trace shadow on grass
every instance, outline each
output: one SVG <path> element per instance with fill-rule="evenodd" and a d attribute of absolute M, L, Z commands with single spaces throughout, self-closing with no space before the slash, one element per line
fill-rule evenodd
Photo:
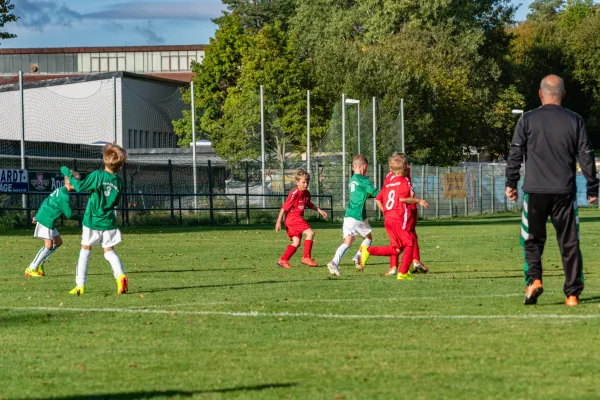
<path fill-rule="evenodd" d="M 149 392 L 137 392 L 115 393 L 79 395 L 60 397 L 50 397 L 55 400 L 126 400 L 149 399 L 158 398 L 187 397 L 200 396 L 214 394 L 225 393 L 242 392 L 246 391 L 257 392 L 265 390 L 285 388 L 292 388 L 298 386 L 298 383 L 275 383 L 271 384 L 266 384 L 250 386 L 244 386 L 211 390 L 189 391 L 180 391 L 176 390 Z M 46 399 L 44 396 L 37 399 Z"/>
<path fill-rule="evenodd" d="M 252 282 L 234 283 L 206 285 L 185 286 L 177 287 L 160 288 L 150 289 L 145 289 L 141 288 L 134 293 L 151 293 L 183 290 L 196 289 L 220 288 L 257 285 L 280 284 L 286 284 L 300 282 L 309 282 L 313 280 L 281 280 L 279 281 L 271 280 L 269 281 L 258 281 Z"/>

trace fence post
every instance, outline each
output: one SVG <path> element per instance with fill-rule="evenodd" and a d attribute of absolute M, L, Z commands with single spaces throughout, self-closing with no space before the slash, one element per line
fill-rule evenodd
<path fill-rule="evenodd" d="M 435 207 L 436 219 L 439 219 L 439 212 L 440 192 L 440 181 L 439 168 L 440 167 L 436 166 L 436 173 L 435 171 L 436 177 L 436 205 Z"/>
<path fill-rule="evenodd" d="M 378 174 L 379 172 L 379 182 L 381 182 L 380 186 L 383 187 L 384 179 L 384 165 L 382 164 L 380 164 Z M 381 211 L 378 206 L 377 215 L 377 220 L 380 221 L 381 219 Z"/>
<path fill-rule="evenodd" d="M 128 194 L 127 165 L 129 164 L 125 164 L 122 169 L 123 173 L 124 189 L 123 187 L 124 193 L 124 194 L 121 201 L 122 201 L 122 207 L 121 205 L 122 210 L 121 215 L 122 224 L 123 228 L 125 226 L 126 218 L 126 214 L 128 211 L 128 199 L 127 192 Z M 79 207 L 79 197 L 78 195 L 77 201 L 78 209 Z"/>
<path fill-rule="evenodd" d="M 464 173 L 465 191 L 465 198 L 464 202 L 465 214 L 467 216 L 469 215 L 468 210 L 468 202 L 467 185 L 468 184 L 467 177 L 467 168 L 465 165 L 464 169 Z"/>
<path fill-rule="evenodd" d="M 482 181 L 483 177 L 482 170 L 482 165 L 479 165 L 479 173 L 478 186 L 479 198 L 479 202 L 480 214 L 483 214 L 483 198 L 482 187 L 483 189 Z"/>
<path fill-rule="evenodd" d="M 492 173 L 491 184 L 491 195 L 492 193 L 491 200 L 491 210 L 492 214 L 495 213 L 495 178 L 493 174 Z"/>
<path fill-rule="evenodd" d="M 246 216 L 247 224 L 250 224 L 250 217 L 249 196 L 249 173 L 248 162 L 245 162 L 245 183 L 246 203 Z"/>
<path fill-rule="evenodd" d="M 422 166 L 421 177 L 421 199 L 424 199 L 425 193 L 425 170 L 426 166 Z M 421 217 L 424 218 L 424 214 L 425 212 L 423 207 L 419 207 L 421 208 Z"/>
<path fill-rule="evenodd" d="M 320 194 L 320 188 L 319 169 L 319 163 L 317 160 L 316 167 L 316 175 L 315 173 L 316 179 L 316 194 L 319 196 Z M 317 204 L 320 209 L 321 207 L 321 198 L 319 197 L 317 199 Z M 320 214 L 317 213 L 317 217 L 320 218 Z M 333 203 L 331 203 L 332 208 L 333 210 Z"/>
<path fill-rule="evenodd" d="M 236 225 L 239 225 L 238 205 L 238 195 L 236 194 L 234 194 L 235 208 L 235 215 Z"/>
<path fill-rule="evenodd" d="M 174 194 L 173 179 L 172 160 L 170 159 L 169 158 L 168 163 L 169 180 L 170 204 L 170 208 L 171 224 L 175 224 L 174 206 L 174 202 L 173 195 Z"/>
<path fill-rule="evenodd" d="M 450 195 L 449 193 L 450 201 L 450 211 L 451 217 L 454 217 L 454 210 L 453 195 Z M 448 168 L 448 174 L 452 173 L 451 172 L 451 168 L 449 166 Z"/>
<path fill-rule="evenodd" d="M 212 171 L 212 167 L 211 162 L 212 161 L 208 160 L 208 177 L 209 197 L 210 219 L 210 224 L 213 225 L 214 223 L 214 219 L 213 200 L 213 192 Z"/>
<path fill-rule="evenodd" d="M 504 198 L 505 211 L 508 211 L 508 199 L 504 194 L 503 198 Z"/>

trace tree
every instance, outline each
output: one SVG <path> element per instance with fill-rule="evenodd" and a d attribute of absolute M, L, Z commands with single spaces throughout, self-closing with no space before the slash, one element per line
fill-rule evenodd
<path fill-rule="evenodd" d="M 0 39 L 9 39 L 14 38 L 17 36 L 10 33 L 2 30 L 7 23 L 14 22 L 18 21 L 18 17 L 13 14 L 12 11 L 14 9 L 14 5 L 8 0 L 0 0 Z"/>
<path fill-rule="evenodd" d="M 226 6 L 230 13 L 236 13 L 240 19 L 240 22 L 243 27 L 249 29 L 253 32 L 257 32 L 265 25 L 269 25 L 273 26 L 275 23 L 279 23 L 284 32 L 287 28 L 289 19 L 294 15 L 296 6 L 296 0 L 222 0 L 223 4 Z"/>

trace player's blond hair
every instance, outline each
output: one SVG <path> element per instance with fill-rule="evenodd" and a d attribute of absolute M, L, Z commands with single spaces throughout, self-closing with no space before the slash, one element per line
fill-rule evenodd
<path fill-rule="evenodd" d="M 128 157 L 127 152 L 121 147 L 115 144 L 105 144 L 103 151 L 103 158 L 105 166 L 109 168 L 116 173 L 119 172 L 122 167 L 125 163 Z"/>
<path fill-rule="evenodd" d="M 360 154 L 353 158 L 352 165 L 354 167 L 361 167 L 368 164 L 368 160 L 367 159 L 364 155 Z"/>
<path fill-rule="evenodd" d="M 389 162 L 389 167 L 393 174 L 396 175 L 405 176 L 406 174 L 406 157 L 403 155 L 397 154 L 390 157 Z"/>
<path fill-rule="evenodd" d="M 295 176 L 295 181 L 298 182 L 304 177 L 307 181 L 310 179 L 310 174 L 305 170 L 302 169 L 298 170 Z"/>

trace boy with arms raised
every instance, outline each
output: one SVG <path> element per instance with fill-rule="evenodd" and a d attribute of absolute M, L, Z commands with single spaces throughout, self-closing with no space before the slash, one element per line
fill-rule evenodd
<path fill-rule="evenodd" d="M 374 197 L 380 192 L 371 183 L 368 177 L 365 176 L 367 172 L 368 163 L 366 157 L 362 155 L 357 155 L 353 160 L 352 165 L 353 175 L 349 182 L 349 202 L 346 208 L 343 226 L 343 238 L 344 242 L 338 247 L 332 261 L 327 264 L 330 275 L 340 277 L 339 265 L 342 258 L 347 251 L 352 245 L 359 233 L 364 238 L 361 246 L 370 246 L 372 239 L 372 229 L 368 221 L 366 214 L 366 200 L 370 197 Z M 360 260 L 360 248 L 353 259 L 359 272 L 363 270 Z"/>
<path fill-rule="evenodd" d="M 386 275 L 394 275 L 397 270 L 399 280 L 412 280 L 410 273 L 410 267 L 414 259 L 413 254 L 415 240 L 414 227 L 416 223 L 415 214 L 409 211 L 409 204 L 418 204 L 427 208 L 429 204 L 424 200 L 411 197 L 412 188 L 406 176 L 405 158 L 400 155 L 390 157 L 389 165 L 393 175 L 384 186 L 376 199 L 376 203 L 384 214 L 384 225 L 390 240 L 390 246 L 369 247 L 361 245 L 361 263 L 364 267 L 370 255 L 379 256 L 390 256 L 390 269 Z M 398 257 L 399 252 L 403 252 L 402 262 L 398 272 Z"/>
<path fill-rule="evenodd" d="M 286 201 L 282 207 L 276 223 L 276 232 L 281 230 L 281 225 L 282 219 L 286 213 L 285 222 L 287 234 L 292 244 L 287 246 L 286 250 L 277 263 L 278 266 L 288 269 L 293 267 L 288 262 L 298 248 L 303 234 L 305 235 L 303 255 L 301 262 L 310 267 L 316 267 L 319 265 L 311 258 L 311 251 L 315 234 L 308 224 L 303 218 L 305 208 L 313 209 L 320 213 L 323 218 L 327 218 L 327 214 L 322 210 L 311 202 L 311 196 L 308 190 L 308 185 L 310 181 L 310 175 L 305 170 L 299 170 L 295 177 L 297 188 L 293 189 L 289 194 Z"/>
<path fill-rule="evenodd" d="M 85 292 L 85 288 L 88 263 L 92 247 L 101 244 L 104 249 L 104 257 L 111 265 L 117 284 L 117 294 L 123 294 L 128 292 L 128 280 L 124 273 L 123 267 L 120 259 L 114 250 L 114 246 L 121 242 L 121 234 L 118 228 L 114 209 L 119 200 L 123 185 L 122 179 L 117 175 L 127 159 L 127 153 L 119 146 L 112 144 L 107 144 L 103 151 L 104 170 L 97 170 L 88 175 L 82 182 L 74 178 L 66 166 L 61 167 L 61 172 L 70 179 L 77 192 L 86 191 L 91 191 L 83 219 L 82 248 L 80 252 L 76 275 L 76 287 L 69 293 L 80 295 Z"/>
<path fill-rule="evenodd" d="M 45 276 L 43 265 L 56 250 L 63 243 L 59 233 L 54 226 L 54 221 L 62 215 L 69 219 L 81 220 L 81 216 L 73 214 L 69 202 L 69 192 L 75 190 L 67 177 L 65 177 L 63 186 L 52 192 L 44 201 L 39 208 L 33 220 L 36 225 L 34 237 L 44 240 L 44 246 L 39 251 L 31 264 L 25 271 L 25 275 L 31 277 L 41 277 Z M 71 171 L 71 174 L 77 179 L 81 178 L 77 172 Z"/>

